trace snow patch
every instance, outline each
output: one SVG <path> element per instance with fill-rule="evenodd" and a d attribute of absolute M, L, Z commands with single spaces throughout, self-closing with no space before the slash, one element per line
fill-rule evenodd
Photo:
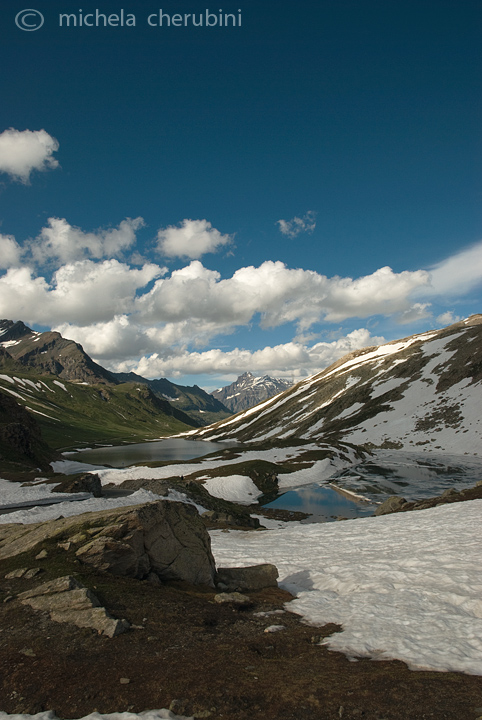
<path fill-rule="evenodd" d="M 241 504 L 248 505 L 252 504 L 259 497 L 263 494 L 249 477 L 238 475 L 232 475 L 224 477 L 217 477 L 209 478 L 204 481 L 204 485 L 210 495 L 229 501 Z"/>

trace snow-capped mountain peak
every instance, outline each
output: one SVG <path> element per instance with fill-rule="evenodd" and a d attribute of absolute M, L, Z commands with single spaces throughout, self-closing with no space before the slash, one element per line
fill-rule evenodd
<path fill-rule="evenodd" d="M 211 394 L 218 400 L 235 413 L 252 407 L 263 401 L 272 397 L 292 386 L 292 382 L 287 380 L 274 378 L 267 375 L 260 377 L 256 377 L 249 371 L 238 377 L 236 381 L 230 385 L 212 392 Z"/>

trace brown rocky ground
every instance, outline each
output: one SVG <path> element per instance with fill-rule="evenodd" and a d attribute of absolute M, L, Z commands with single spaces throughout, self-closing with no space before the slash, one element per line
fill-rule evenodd
<path fill-rule="evenodd" d="M 358 718 L 365 720 L 473 720 L 482 714 L 482 678 L 463 674 L 410 671 L 403 662 L 362 659 L 355 662 L 316 643 L 339 628 L 332 625 L 321 628 L 307 626 L 293 613 L 260 617 L 255 614 L 281 608 L 291 597 L 279 588 L 251 593 L 252 607 L 240 610 L 214 603 L 214 590 L 175 583 L 155 586 L 147 582 L 99 574 L 82 566 L 69 552 L 53 552 L 49 546 L 47 559 L 37 560 L 27 553 L 0 562 L 0 709 L 9 713 L 34 713 L 52 708 L 60 718 L 79 718 L 95 710 L 102 713 L 170 708 L 178 714 L 216 720 L 332 720 Z M 111 640 L 90 630 L 52 622 L 47 614 L 21 605 L 15 595 L 47 580 L 73 572 L 93 591 L 113 616 L 125 618 L 135 627 Z M 43 571 L 33 579 L 4 579 L 5 574 L 17 567 L 40 567 Z M 285 630 L 274 633 L 263 632 L 270 624 L 284 624 Z"/>

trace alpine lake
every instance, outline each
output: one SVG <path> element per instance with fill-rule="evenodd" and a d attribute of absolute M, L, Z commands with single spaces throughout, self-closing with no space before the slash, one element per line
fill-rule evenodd
<path fill-rule="evenodd" d="M 372 516 L 378 504 L 391 495 L 401 495 L 407 500 L 422 499 L 437 496 L 450 487 L 459 490 L 473 486 L 482 476 L 482 460 L 473 456 L 464 456 L 380 450 L 367 460 L 337 473 L 328 480 L 281 490 L 276 499 L 262 504 L 267 508 L 301 512 L 309 515 L 304 523 L 323 522 Z M 67 453 L 64 457 L 79 462 L 115 468 L 124 468 L 144 462 L 184 462 L 236 446 L 236 443 L 198 441 L 184 438 L 166 438 L 161 440 L 118 446 L 108 446 Z"/>

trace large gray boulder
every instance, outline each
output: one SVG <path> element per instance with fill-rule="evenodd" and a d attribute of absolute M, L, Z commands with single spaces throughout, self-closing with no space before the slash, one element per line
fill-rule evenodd
<path fill-rule="evenodd" d="M 78 560 L 101 571 L 143 579 L 153 572 L 162 580 L 183 580 L 193 584 L 214 585 L 215 563 L 211 550 L 210 537 L 195 507 L 183 503 L 161 500 L 152 503 L 85 514 L 69 518 L 64 518 L 34 525 L 3 525 L 0 529 L 0 559 L 13 556 L 32 549 L 47 540 L 58 539 L 65 549 L 75 550 Z"/>
<path fill-rule="evenodd" d="M 216 582 L 219 587 L 228 592 L 239 591 L 247 592 L 260 590 L 269 587 L 277 587 L 278 570 L 275 565 L 267 563 L 253 566 L 225 568 L 218 568 L 216 576 Z"/>

